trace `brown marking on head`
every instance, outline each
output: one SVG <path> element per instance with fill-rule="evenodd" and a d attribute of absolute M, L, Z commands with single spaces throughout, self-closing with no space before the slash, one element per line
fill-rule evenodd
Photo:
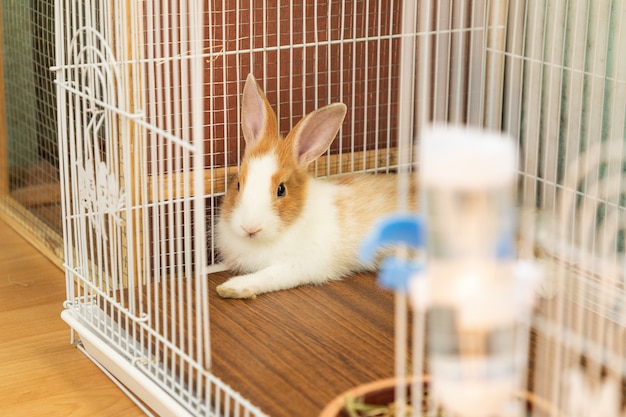
<path fill-rule="evenodd" d="M 305 166 L 298 164 L 293 151 L 292 145 L 289 140 L 286 138 L 280 140 L 274 149 L 278 162 L 278 169 L 272 178 L 272 182 L 273 190 L 277 191 L 281 182 L 285 188 L 285 196 L 280 198 L 276 198 L 274 205 L 275 210 L 286 224 L 292 224 L 300 215 L 304 206 L 308 190 L 308 183 L 310 176 Z"/>
<path fill-rule="evenodd" d="M 333 104 L 314 111 L 298 122 L 285 138 L 280 137 L 276 115 L 263 92 L 252 75 L 249 75 L 245 83 L 242 100 L 242 130 L 246 145 L 239 175 L 229 186 L 229 191 L 224 200 L 223 214 L 229 216 L 240 201 L 240 194 L 236 189 L 245 187 L 249 173 L 248 169 L 250 161 L 266 155 L 276 155 L 278 170 L 272 175 L 270 189 L 266 191 L 271 193 L 273 211 L 282 219 L 283 225 L 290 225 L 299 218 L 307 197 L 309 176 L 307 166 L 327 149 L 337 133 L 345 116 L 346 108 L 344 104 Z M 282 183 L 284 187 L 284 195 L 279 195 L 278 190 Z"/>

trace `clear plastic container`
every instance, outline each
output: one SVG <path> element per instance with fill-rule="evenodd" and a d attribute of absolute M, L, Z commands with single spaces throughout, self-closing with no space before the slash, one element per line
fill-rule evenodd
<path fill-rule="evenodd" d="M 515 221 L 514 190 L 517 172 L 515 141 L 502 135 L 464 128 L 435 127 L 424 132 L 419 148 L 419 177 L 422 196 L 421 212 L 425 219 L 427 260 L 425 272 L 429 285 L 422 285 L 420 291 L 428 290 L 427 327 L 427 349 L 434 394 L 446 409 L 467 417 L 498 415 L 512 397 L 523 376 L 525 349 L 522 338 L 525 334 L 520 323 L 521 305 L 517 301 L 518 279 L 515 266 Z"/>

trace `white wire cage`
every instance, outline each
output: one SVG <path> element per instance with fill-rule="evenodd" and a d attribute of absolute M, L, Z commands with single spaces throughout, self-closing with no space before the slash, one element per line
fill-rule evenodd
<path fill-rule="evenodd" d="M 550 265 L 531 321 L 530 360 L 527 389 L 550 405 L 550 410 L 533 409 L 535 415 L 623 415 L 626 396 L 624 364 L 624 314 L 621 307 L 624 300 L 624 227 L 625 211 L 623 186 L 626 107 L 626 63 L 623 51 L 626 44 L 626 5 L 623 1 L 557 2 L 509 2 L 509 34 L 519 33 L 517 40 L 512 36 L 506 60 L 513 72 L 519 71 L 519 84 L 511 83 L 510 97 L 504 101 L 503 128 L 519 140 L 521 154 L 519 200 L 525 205 L 535 207 L 553 215 L 553 224 L 541 223 L 537 226 L 536 255 Z"/>
<path fill-rule="evenodd" d="M 407 303 L 401 291 L 397 297 L 396 380 L 379 382 L 354 390 L 366 401 L 374 398 L 369 390 L 396 387 L 388 402 L 400 401 L 402 413 L 409 410 L 405 401 L 413 403 L 412 415 L 442 415 L 524 415 L 623 416 L 626 412 L 624 297 L 624 144 L 626 140 L 626 63 L 623 51 L 626 44 L 626 5 L 621 1 L 543 1 L 482 2 L 485 28 L 466 26 L 454 27 L 460 16 L 476 16 L 474 7 L 481 2 L 443 6 L 437 2 L 420 2 L 415 21 L 422 23 L 417 38 L 417 89 L 406 96 L 416 97 L 417 111 L 405 113 L 400 125 L 423 126 L 423 122 L 462 123 L 500 132 L 516 139 L 519 151 L 518 204 L 538 210 L 519 225 L 520 257 L 537 257 L 545 266 L 545 278 L 537 292 L 534 313 L 519 323 L 526 331 L 511 339 L 519 356 L 528 356 L 527 369 L 520 377 L 515 399 L 511 396 L 510 407 L 488 412 L 491 398 L 485 398 L 484 414 L 466 409 L 453 413 L 439 396 L 433 394 L 432 376 L 420 377 L 434 368 L 431 354 L 433 333 L 447 325 L 451 317 L 432 318 L 439 310 L 413 312 L 412 368 L 408 367 L 405 349 Z M 471 91 L 453 81 L 457 73 L 472 74 L 472 65 L 466 65 L 468 50 L 458 44 L 464 38 L 471 51 L 486 51 L 478 74 L 490 73 L 489 88 L 480 94 L 478 101 L 471 101 Z M 500 375 L 476 373 L 484 378 L 463 393 L 479 398 Z M 481 113 L 480 119 L 459 120 L 454 107 Z M 406 381 L 413 380 L 411 397 L 405 391 Z M 389 405 L 375 402 L 382 416 Z M 463 371 L 459 366 L 456 382 L 462 382 Z M 493 317 L 505 313 L 493 307 Z M 326 412 L 337 406 L 332 402 Z M 422 137 L 417 129 L 418 144 Z"/>
<path fill-rule="evenodd" d="M 387 172 L 414 166 L 414 137 L 430 121 L 468 125 L 503 131 L 517 139 L 520 152 L 519 203 L 548 211 L 569 210 L 559 226 L 565 237 L 545 255 L 557 260 L 557 296 L 540 302 L 531 340 L 532 374 L 532 391 L 560 408 L 567 397 L 552 369 L 583 362 L 594 375 L 586 384 L 600 384 L 609 369 L 623 369 L 622 318 L 619 301 L 623 291 L 624 205 L 621 182 L 626 99 L 624 50 L 626 9 L 622 1 L 499 1 L 446 2 L 426 1 L 262 2 L 246 1 L 198 2 L 120 1 L 57 2 L 57 76 L 60 144 L 68 298 L 64 315 L 99 362 L 157 413 L 212 415 L 264 415 L 210 373 L 207 272 L 219 267 L 213 234 L 219 203 L 243 153 L 239 124 L 240 95 L 246 75 L 252 71 L 278 112 L 280 130 L 285 133 L 304 113 L 338 100 L 348 105 L 348 115 L 333 147 L 310 168 L 318 177 L 356 171 Z M 615 350 L 607 350 L 604 339 L 614 340 Z M 570 278 L 573 267 L 584 279 Z"/>
<path fill-rule="evenodd" d="M 65 256 L 68 295 L 63 318 L 80 334 L 80 346 L 137 401 L 144 411 L 165 415 L 263 415 L 260 411 L 210 373 L 206 226 L 203 79 L 206 60 L 212 56 L 205 51 L 206 19 L 208 15 L 203 4 L 196 2 L 153 2 L 73 1 L 56 3 L 57 60 L 56 75 L 64 218 Z"/>
<path fill-rule="evenodd" d="M 399 95 L 400 2 L 314 2 L 291 3 L 162 1 L 129 2 L 95 0 L 56 2 L 56 76 L 67 283 L 67 300 L 63 317 L 80 336 L 75 341 L 148 412 L 179 415 L 264 415 L 259 410 L 211 374 L 207 272 L 220 268 L 215 250 L 213 232 L 219 205 L 230 176 L 237 171 L 243 143 L 239 129 L 240 94 L 246 75 L 253 72 L 276 107 L 281 131 L 286 131 L 307 112 L 333 101 L 346 102 L 351 109 L 337 141 L 311 168 L 319 176 L 356 171 L 386 172 L 398 168 L 397 114 Z"/>

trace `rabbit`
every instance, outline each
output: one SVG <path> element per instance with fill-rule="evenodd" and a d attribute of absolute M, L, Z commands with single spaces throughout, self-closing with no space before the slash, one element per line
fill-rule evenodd
<path fill-rule="evenodd" d="M 259 294 L 288 289 L 308 284 L 320 284 L 341 278 L 350 273 L 373 270 L 376 265 L 358 260 L 359 246 L 376 221 L 386 214 L 397 211 L 397 176 L 393 174 L 350 174 L 321 179 L 314 178 L 307 170 L 307 166 L 327 150 L 342 125 L 347 109 L 344 103 L 331 104 L 313 111 L 298 122 L 284 139 L 279 135 L 276 114 L 251 73 L 246 80 L 242 95 L 241 126 L 246 145 L 238 176 L 230 184 L 222 202 L 216 228 L 216 247 L 227 268 L 242 273 L 217 286 L 217 293 L 224 298 L 253 298 Z"/>

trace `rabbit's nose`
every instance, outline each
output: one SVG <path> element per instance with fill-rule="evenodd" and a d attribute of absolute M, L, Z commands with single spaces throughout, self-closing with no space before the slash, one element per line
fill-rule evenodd
<path fill-rule="evenodd" d="M 259 226 L 253 225 L 241 225 L 242 230 L 246 233 L 249 238 L 253 238 L 263 229 Z"/>

